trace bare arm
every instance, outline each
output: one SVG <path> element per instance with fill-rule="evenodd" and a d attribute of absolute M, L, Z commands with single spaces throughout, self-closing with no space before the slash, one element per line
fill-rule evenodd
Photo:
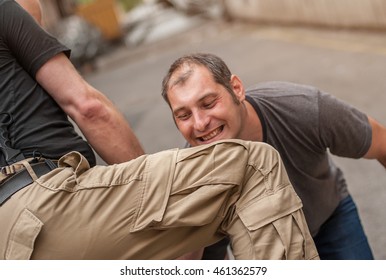
<path fill-rule="evenodd" d="M 372 128 L 372 143 L 368 151 L 364 157 L 370 159 L 377 159 L 386 169 L 386 127 L 385 127 L 372 118 L 368 117 L 370 124 Z"/>
<path fill-rule="evenodd" d="M 52 96 L 59 105 L 76 123 L 90 144 L 106 163 L 111 164 L 127 161 L 142 155 L 144 152 L 137 138 L 126 120 L 109 99 L 85 81 L 79 74 L 67 57 L 61 53 L 52 58 L 39 69 L 36 75 L 36 79 L 41 86 Z"/>

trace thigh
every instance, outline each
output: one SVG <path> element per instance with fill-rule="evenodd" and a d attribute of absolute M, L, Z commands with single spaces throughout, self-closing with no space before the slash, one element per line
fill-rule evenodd
<path fill-rule="evenodd" d="M 112 259 L 122 258 L 122 251 L 127 250 L 120 247 L 121 242 L 128 233 L 134 217 L 140 188 L 146 163 L 145 157 L 125 164 L 109 166 L 98 166 L 90 169 L 84 158 L 76 154 L 71 154 L 63 161 L 75 163 L 71 167 L 64 165 L 41 177 L 37 181 L 14 194 L 0 209 L 0 219 L 2 223 L 2 229 L 0 235 L 0 249 L 2 258 L 19 259 Z"/>
<path fill-rule="evenodd" d="M 359 215 L 355 204 L 350 195 L 348 197 L 342 200 L 332 215 L 322 226 L 320 230 L 314 239 L 316 245 L 321 259 L 342 260 L 358 259 L 362 260 L 369 259 L 373 259 L 373 255 L 359 217 Z"/>

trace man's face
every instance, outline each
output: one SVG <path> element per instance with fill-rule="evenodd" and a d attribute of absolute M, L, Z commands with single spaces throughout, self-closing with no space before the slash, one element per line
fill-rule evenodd
<path fill-rule="evenodd" d="M 191 146 L 195 146 L 210 143 L 221 139 L 240 138 L 243 126 L 242 119 L 242 105 L 236 103 L 234 99 L 225 87 L 215 82 L 209 70 L 202 66 L 192 66 L 193 72 L 185 82 L 177 84 L 168 89 L 168 96 L 175 122 L 183 137 L 188 141 Z M 237 98 L 240 102 L 244 100 L 245 96 L 244 91 L 239 88 L 240 81 L 237 77 L 232 76 L 231 84 Z M 181 70 L 179 70 L 172 76 L 170 84 L 173 84 L 173 78 L 179 75 Z"/>

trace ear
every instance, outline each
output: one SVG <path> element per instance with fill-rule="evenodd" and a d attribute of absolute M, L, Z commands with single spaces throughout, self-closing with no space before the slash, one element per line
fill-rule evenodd
<path fill-rule="evenodd" d="M 244 87 L 242 83 L 242 82 L 238 76 L 234 75 L 231 76 L 231 80 L 230 82 L 235 95 L 240 102 L 243 102 L 245 99 L 245 92 Z"/>

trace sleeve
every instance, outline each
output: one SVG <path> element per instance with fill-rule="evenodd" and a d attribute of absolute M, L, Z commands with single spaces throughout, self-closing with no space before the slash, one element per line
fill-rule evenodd
<path fill-rule="evenodd" d="M 319 105 L 319 129 L 320 137 L 325 146 L 329 149 L 332 154 L 339 156 L 353 158 L 358 158 L 363 157 L 370 147 L 372 139 L 372 131 L 368 120 L 367 115 L 350 105 L 326 93 L 319 92 L 318 107 Z"/>
<path fill-rule="evenodd" d="M 63 52 L 69 57 L 70 53 L 70 50 L 64 46 L 55 38 L 42 29 L 39 25 L 23 8 L 13 1 L 6 1 L 1 7 L 1 35 L 12 54 L 17 60 L 20 65 L 33 77 L 35 77 L 36 73 L 44 63 L 57 54 Z"/>

